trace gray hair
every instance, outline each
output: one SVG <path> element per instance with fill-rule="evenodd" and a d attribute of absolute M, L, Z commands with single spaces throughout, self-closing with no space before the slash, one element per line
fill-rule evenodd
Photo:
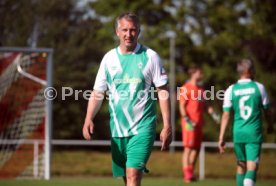
<path fill-rule="evenodd" d="M 136 14 L 129 12 L 125 12 L 127 13 L 124 13 L 117 17 L 116 20 L 115 25 L 115 29 L 118 27 L 119 23 L 120 20 L 123 19 L 129 20 L 134 22 L 138 27 L 139 30 L 140 28 L 140 22 L 138 16 Z"/>
<path fill-rule="evenodd" d="M 254 66 L 253 62 L 249 59 L 242 59 L 237 65 L 237 73 L 238 71 L 239 75 L 242 75 L 246 73 L 250 73 L 252 76 L 254 72 Z"/>

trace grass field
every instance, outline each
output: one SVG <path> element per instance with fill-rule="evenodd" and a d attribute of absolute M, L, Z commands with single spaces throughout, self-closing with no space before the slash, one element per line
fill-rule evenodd
<path fill-rule="evenodd" d="M 95 177 L 110 176 L 112 175 L 111 168 L 111 157 L 110 153 L 106 152 L 86 151 L 54 151 L 53 155 L 52 168 L 52 173 L 54 177 L 68 177 L 72 176 L 87 177 L 91 176 Z M 182 177 L 181 152 L 179 151 L 175 153 L 162 152 L 158 151 L 153 151 L 149 161 L 148 166 L 150 172 L 146 177 L 169 177 L 180 178 Z M 219 178 L 223 179 L 226 178 L 230 179 L 234 179 L 235 173 L 235 158 L 233 153 L 230 151 L 223 155 L 216 153 L 206 153 L 206 164 L 205 166 L 206 178 Z M 261 162 L 260 167 L 258 174 L 258 178 L 265 179 L 276 179 L 276 170 L 275 172 L 276 162 L 275 157 L 276 153 L 275 151 L 271 151 L 262 154 Z"/>
<path fill-rule="evenodd" d="M 120 179 L 112 178 L 111 165 L 111 157 L 109 152 L 99 152 L 91 150 L 86 151 L 80 150 L 68 151 L 70 150 L 53 150 L 52 169 L 52 178 L 50 181 L 36 180 L 0 180 L 0 186 L 111 186 L 122 186 L 124 182 Z M 181 157 L 182 153 L 178 151 L 174 153 L 162 152 L 154 150 L 148 164 L 148 168 L 150 169 L 150 173 L 144 176 L 142 184 L 144 186 L 180 186 L 184 185 L 201 186 L 231 186 L 235 185 L 235 161 L 234 154 L 229 150 L 224 156 L 214 152 L 206 152 L 206 180 L 190 184 L 184 184 L 182 179 L 181 162 Z M 275 172 L 276 162 L 275 158 L 276 152 L 274 151 L 270 151 L 268 152 L 262 153 L 261 165 L 258 175 L 258 186 L 272 186 L 276 185 L 276 170 Z"/>
<path fill-rule="evenodd" d="M 122 186 L 124 182 L 120 179 L 100 177 L 96 177 L 98 178 L 93 178 L 89 179 L 83 178 L 71 179 L 73 178 L 61 179 L 54 179 L 50 181 L 30 180 L 5 180 L 0 181 L 0 185 L 3 186 L 112 186 Z M 180 186 L 184 185 L 199 186 L 232 186 L 236 183 L 232 180 L 225 180 L 221 179 L 211 180 L 207 180 L 189 184 L 184 184 L 181 178 L 145 178 L 142 183 L 142 185 L 147 186 Z M 276 185 L 276 181 L 259 181 L 257 186 L 272 186 Z"/>

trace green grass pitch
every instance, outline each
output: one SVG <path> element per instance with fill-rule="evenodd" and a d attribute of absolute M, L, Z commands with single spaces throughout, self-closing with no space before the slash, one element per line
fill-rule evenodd
<path fill-rule="evenodd" d="M 117 179 L 108 177 L 97 177 L 93 178 L 75 178 L 77 179 L 69 178 L 56 178 L 49 181 L 39 180 L 1 180 L 0 183 L 1 186 L 111 186 L 109 185 L 116 186 L 123 186 L 123 182 L 121 179 Z M 184 184 L 181 178 L 144 178 L 142 184 L 142 185 L 147 186 L 181 186 L 185 185 L 200 186 L 231 186 L 235 185 L 235 181 L 233 180 L 215 179 L 217 180 L 206 180 L 188 184 Z M 258 182 L 258 186 L 272 186 L 276 184 L 276 181 L 270 180 L 272 181 L 265 181 L 261 180 Z"/>

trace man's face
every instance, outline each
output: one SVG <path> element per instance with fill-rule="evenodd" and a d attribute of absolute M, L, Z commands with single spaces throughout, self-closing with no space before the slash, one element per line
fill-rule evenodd
<path fill-rule="evenodd" d="M 125 19 L 126 18 L 122 18 L 119 22 L 118 26 L 116 29 L 116 33 L 119 38 L 120 42 L 120 46 L 121 45 L 127 48 L 131 48 L 136 46 L 139 34 L 139 28 L 137 24 L 134 21 Z"/>

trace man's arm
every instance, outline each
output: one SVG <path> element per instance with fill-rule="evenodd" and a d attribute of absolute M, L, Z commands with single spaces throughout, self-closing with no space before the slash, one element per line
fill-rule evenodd
<path fill-rule="evenodd" d="M 179 105 L 179 109 L 181 117 L 184 118 L 187 116 L 186 113 L 185 107 L 186 103 L 186 100 L 184 99 L 180 101 Z"/>
<path fill-rule="evenodd" d="M 212 106 L 208 105 L 207 106 L 207 111 L 208 113 L 216 123 L 216 124 L 220 124 L 220 119 L 221 119 L 219 114 L 217 114 Z"/>
<path fill-rule="evenodd" d="M 232 84 L 226 91 L 224 95 L 223 108 L 223 112 L 221 122 L 220 132 L 218 145 L 220 153 L 223 153 L 225 149 L 225 145 L 224 138 L 225 133 L 229 120 L 230 115 L 230 111 L 232 108 L 232 86 L 233 88 Z"/>
<path fill-rule="evenodd" d="M 158 87 L 157 89 L 159 101 L 161 111 L 163 120 L 163 128 L 160 134 L 160 139 L 162 143 L 161 150 L 164 150 L 168 148 L 171 142 L 172 138 L 171 120 L 170 109 L 170 104 L 169 93 L 166 86 L 161 86 L 163 87 Z"/>
<path fill-rule="evenodd" d="M 219 137 L 219 141 L 218 144 L 220 153 L 223 153 L 225 150 L 225 146 L 224 137 L 227 126 L 229 121 L 230 113 L 231 112 L 224 111 L 222 115 L 221 124 Z"/>
<path fill-rule="evenodd" d="M 89 99 L 86 116 L 82 131 L 83 133 L 83 135 L 86 140 L 90 140 L 91 138 L 91 134 L 93 134 L 94 125 L 93 120 L 95 116 L 99 110 L 102 104 L 103 99 L 104 97 L 104 93 L 99 91 L 94 90 L 91 94 Z"/>
<path fill-rule="evenodd" d="M 261 93 L 262 98 L 262 102 L 264 113 L 265 119 L 268 124 L 267 129 L 267 133 L 269 134 L 273 133 L 273 120 L 272 118 L 273 114 L 272 114 L 269 102 L 269 98 L 266 90 L 264 86 L 265 85 L 259 84 L 257 84 Z"/>

